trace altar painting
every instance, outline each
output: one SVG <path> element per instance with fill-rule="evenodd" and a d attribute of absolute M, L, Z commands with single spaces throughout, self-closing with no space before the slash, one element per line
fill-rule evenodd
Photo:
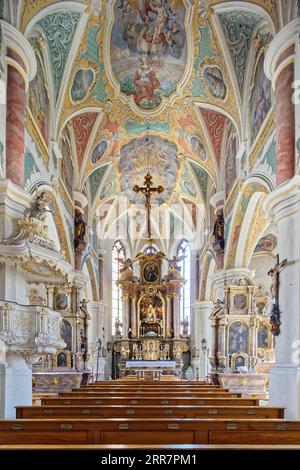
<path fill-rule="evenodd" d="M 176 90 L 177 84 L 183 77 L 187 61 L 186 34 L 184 25 L 186 9 L 182 0 L 142 0 L 138 2 L 134 0 L 116 0 L 114 8 L 114 21 L 112 29 L 110 50 L 112 71 L 120 85 L 121 92 L 128 96 L 132 96 L 136 105 L 144 110 L 152 110 L 159 106 L 163 98 L 169 98 Z"/>
<path fill-rule="evenodd" d="M 248 347 L 248 326 L 244 323 L 239 322 L 235 322 L 230 325 L 229 332 L 229 354 L 238 353 L 238 352 L 247 353 Z"/>
<path fill-rule="evenodd" d="M 141 300 L 139 306 L 140 328 L 140 335 L 149 337 L 162 336 L 163 332 L 163 301 L 161 297 L 157 295 L 145 295 Z"/>

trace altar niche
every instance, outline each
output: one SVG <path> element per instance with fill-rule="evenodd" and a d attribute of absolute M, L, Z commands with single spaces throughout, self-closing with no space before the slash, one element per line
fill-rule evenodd
<path fill-rule="evenodd" d="M 162 297 L 158 294 L 153 294 L 151 293 L 142 295 L 138 303 L 138 337 L 141 338 L 154 338 L 152 337 L 163 338 L 164 337 L 165 327 L 165 303 Z"/>

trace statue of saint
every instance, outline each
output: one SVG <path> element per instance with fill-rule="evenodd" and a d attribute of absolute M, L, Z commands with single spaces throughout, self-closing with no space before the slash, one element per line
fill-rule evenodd
<path fill-rule="evenodd" d="M 75 214 L 75 218 L 74 222 L 75 228 L 75 234 L 74 232 L 75 237 L 75 241 L 84 241 L 85 234 L 86 230 L 86 224 L 83 220 L 83 216 L 81 212 L 80 211 L 76 211 Z"/>
<path fill-rule="evenodd" d="M 213 233 L 215 241 L 215 242 L 219 242 L 221 249 L 224 249 L 225 243 L 224 234 L 224 230 L 225 226 L 223 213 L 222 211 L 218 211 L 216 220 L 214 226 Z"/>
<path fill-rule="evenodd" d="M 44 191 L 38 196 L 37 196 L 35 201 L 30 211 L 29 216 L 29 217 L 38 219 L 42 221 L 44 221 L 46 217 L 46 212 L 52 212 L 46 207 L 49 202 L 49 196 Z"/>

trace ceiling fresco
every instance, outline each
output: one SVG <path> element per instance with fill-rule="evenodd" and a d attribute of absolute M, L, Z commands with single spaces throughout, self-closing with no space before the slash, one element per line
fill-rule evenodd
<path fill-rule="evenodd" d="M 232 187 L 231 179 L 224 185 L 221 180 L 224 162 L 231 162 L 240 142 L 245 138 L 242 129 L 249 128 L 249 146 L 257 125 L 262 126 L 271 105 L 270 88 L 262 76 L 262 58 L 249 50 L 255 37 L 265 49 L 278 25 L 276 8 L 272 0 L 235 1 L 231 9 L 227 1 L 207 0 L 89 0 L 61 2 L 52 0 L 26 0 L 20 10 L 20 28 L 30 40 L 39 59 L 40 79 L 33 82 L 30 97 L 31 118 L 46 149 L 50 141 L 55 141 L 73 162 L 69 164 L 63 159 L 63 182 L 68 192 L 74 190 L 87 192 L 95 209 L 118 194 L 126 195 L 130 203 L 139 203 L 139 197 L 132 190 L 133 185 L 142 183 L 145 172 L 151 171 L 155 185 L 164 185 L 165 191 L 156 199 L 159 204 L 172 202 L 174 195 L 193 201 L 200 207 L 209 201 L 211 188 L 216 191 Z M 245 92 L 249 59 L 257 61 L 252 65 L 251 74 L 258 77 L 262 85 Z M 44 121 L 36 109 L 46 109 L 50 100 L 56 104 L 52 121 L 46 112 Z M 246 123 L 242 105 L 246 95 L 251 97 L 250 121 Z M 259 116 L 255 100 L 261 105 Z M 265 100 L 259 94 L 263 87 Z M 259 37 L 258 32 L 263 25 L 264 29 Z M 227 141 L 232 133 L 231 146 Z M 70 182 L 70 172 L 75 177 Z M 66 127 L 69 135 L 66 140 Z"/>
<path fill-rule="evenodd" d="M 111 21 L 112 25 L 107 25 L 110 31 L 110 59 L 107 66 L 112 70 L 112 82 L 116 81 L 117 88 L 124 96 L 131 97 L 130 104 L 135 105 L 142 110 L 152 111 L 159 107 L 164 99 L 178 95 L 178 85 L 184 80 L 189 63 L 188 58 L 188 48 L 191 43 L 187 36 L 192 34 L 187 24 L 188 10 L 191 10 L 191 6 L 180 0 L 144 0 L 140 1 L 116 0 L 113 7 L 113 13 Z"/>

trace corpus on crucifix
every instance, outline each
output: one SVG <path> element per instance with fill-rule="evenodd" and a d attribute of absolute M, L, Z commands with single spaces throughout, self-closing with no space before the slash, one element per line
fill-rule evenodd
<path fill-rule="evenodd" d="M 151 176 L 149 172 L 145 175 L 144 182 L 144 186 L 135 185 L 132 190 L 137 193 L 142 193 L 145 197 L 145 205 L 147 213 L 147 224 L 148 238 L 150 241 L 151 237 L 151 207 L 152 209 L 151 202 L 151 196 L 156 193 L 160 194 L 164 191 L 164 187 L 160 185 L 156 187 L 153 186 L 152 175 Z"/>
<path fill-rule="evenodd" d="M 279 274 L 287 263 L 287 259 L 282 260 L 284 261 L 279 262 L 279 254 L 276 258 L 277 263 L 267 274 L 272 277 L 272 282 L 270 291 L 272 296 L 273 302 L 272 310 L 270 320 L 271 327 L 271 331 L 274 336 L 278 336 L 280 332 L 280 328 L 281 320 L 280 322 L 279 299 Z"/>

